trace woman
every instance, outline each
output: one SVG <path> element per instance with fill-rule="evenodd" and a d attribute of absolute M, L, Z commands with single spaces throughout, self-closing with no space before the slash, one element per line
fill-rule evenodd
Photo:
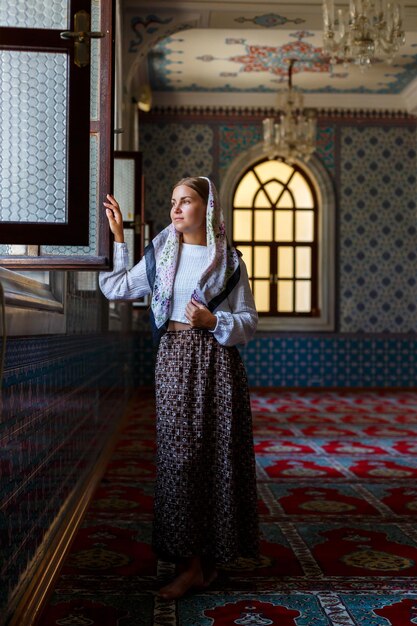
<path fill-rule="evenodd" d="M 254 457 L 250 405 L 246 373 L 236 345 L 246 343 L 256 331 L 257 315 L 245 266 L 237 250 L 229 246 L 225 234 L 223 216 L 215 187 L 208 178 L 190 177 L 177 182 L 172 192 L 171 223 L 148 245 L 141 262 L 127 271 L 127 252 L 123 237 L 123 220 L 117 201 L 109 195 L 105 204 L 109 225 L 115 239 L 114 270 L 100 273 L 100 287 L 108 299 L 136 299 L 152 292 L 151 311 L 154 324 L 160 336 L 156 365 L 157 451 L 156 460 L 157 469 L 154 510 L 153 547 L 159 557 L 177 562 L 177 577 L 158 593 L 164 599 L 179 598 L 189 589 L 208 585 L 216 576 L 215 563 L 229 563 L 240 557 L 258 558 L 258 523 Z"/>

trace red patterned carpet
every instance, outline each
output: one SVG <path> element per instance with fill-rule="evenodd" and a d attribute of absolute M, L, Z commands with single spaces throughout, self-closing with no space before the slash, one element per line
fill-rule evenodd
<path fill-rule="evenodd" d="M 156 561 L 150 548 L 154 470 L 154 402 L 139 393 L 130 406 L 129 418 L 105 475 L 76 538 L 49 603 L 39 621 L 39 626 L 269 626 L 390 626 L 409 626 L 417 624 L 417 393 L 334 392 L 302 391 L 252 393 L 262 539 L 262 562 L 242 561 L 233 569 L 223 570 L 209 591 L 184 596 L 178 603 L 159 601 L 154 592 L 172 572 L 172 565 Z"/>

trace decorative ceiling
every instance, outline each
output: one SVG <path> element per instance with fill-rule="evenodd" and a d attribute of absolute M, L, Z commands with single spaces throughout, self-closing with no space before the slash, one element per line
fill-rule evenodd
<path fill-rule="evenodd" d="M 176 106 L 274 106 L 276 99 L 276 93 L 287 86 L 289 59 L 297 59 L 293 71 L 293 85 L 306 94 L 306 103 L 312 106 L 330 108 L 337 107 L 391 109 L 399 109 L 417 112 L 417 0 L 404 2 L 404 25 L 406 32 L 406 45 L 402 47 L 392 65 L 379 61 L 363 72 L 356 66 L 345 67 L 341 65 L 332 68 L 322 52 L 322 3 L 315 1 L 288 4 L 276 3 L 213 3 L 189 1 L 174 5 L 166 1 L 152 2 L 131 0 L 124 6 L 124 59 L 128 84 L 126 89 L 137 90 L 139 84 L 149 83 L 154 104 Z M 339 7 L 348 6 L 343 1 Z"/>

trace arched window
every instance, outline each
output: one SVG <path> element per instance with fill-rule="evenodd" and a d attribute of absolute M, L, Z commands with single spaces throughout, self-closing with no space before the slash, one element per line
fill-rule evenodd
<path fill-rule="evenodd" d="M 308 176 L 299 166 L 276 160 L 264 159 L 250 167 L 239 180 L 233 198 L 233 243 L 242 252 L 247 268 L 259 314 L 263 316 L 318 316 L 317 236 L 318 216 L 318 205 L 315 190 Z"/>
<path fill-rule="evenodd" d="M 247 268 L 259 315 L 258 330 L 335 330 L 335 196 L 333 182 L 328 172 L 319 158 L 314 154 L 307 163 L 297 160 L 292 164 L 280 159 L 267 159 L 262 144 L 257 144 L 237 157 L 229 166 L 224 175 L 220 192 L 226 219 L 227 229 L 235 246 L 242 252 Z"/>

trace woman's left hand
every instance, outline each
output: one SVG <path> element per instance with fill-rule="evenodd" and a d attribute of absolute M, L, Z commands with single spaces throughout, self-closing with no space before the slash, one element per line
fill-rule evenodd
<path fill-rule="evenodd" d="M 190 324 L 192 328 L 201 328 L 210 330 L 214 329 L 217 323 L 217 317 L 211 313 L 207 307 L 192 298 L 190 302 L 186 306 L 185 315 Z"/>

